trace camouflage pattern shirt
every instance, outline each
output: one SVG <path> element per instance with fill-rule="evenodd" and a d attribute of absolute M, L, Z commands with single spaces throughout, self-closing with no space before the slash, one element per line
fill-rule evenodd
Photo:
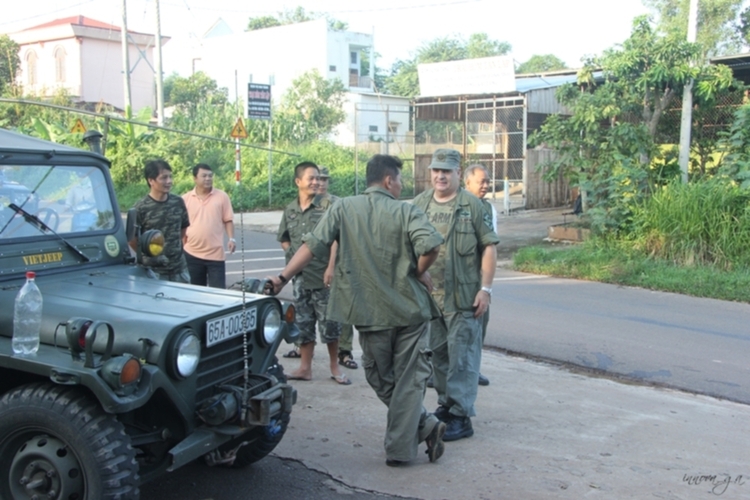
<path fill-rule="evenodd" d="M 444 262 L 444 299 L 442 305 L 443 313 L 449 313 L 473 310 L 473 302 L 481 287 L 481 257 L 485 246 L 499 244 L 499 239 L 492 226 L 492 218 L 485 210 L 481 201 L 463 188 L 460 187 L 455 199 L 454 215 L 445 240 L 445 253 L 440 252 Z M 412 203 L 426 212 L 434 201 L 434 189 L 430 189 L 418 195 Z"/>
<path fill-rule="evenodd" d="M 303 236 L 315 228 L 322 216 L 332 203 L 330 198 L 316 195 L 310 205 L 303 211 L 300 206 L 298 198 L 285 207 L 277 234 L 277 242 L 289 242 L 290 246 L 285 254 L 287 263 L 302 245 L 303 241 Z M 304 288 L 312 290 L 324 288 L 323 276 L 328 264 L 330 256 L 330 251 L 325 255 L 316 256 L 301 272 L 303 278 Z"/>
<path fill-rule="evenodd" d="M 187 210 L 182 197 L 169 193 L 166 201 L 156 201 L 148 194 L 134 205 L 137 214 L 135 219 L 142 230 L 158 229 L 163 233 L 165 240 L 163 255 L 168 260 L 164 266 L 152 266 L 157 273 L 176 274 L 187 270 L 187 265 L 182 246 L 182 230 L 187 228 L 190 224 Z"/>

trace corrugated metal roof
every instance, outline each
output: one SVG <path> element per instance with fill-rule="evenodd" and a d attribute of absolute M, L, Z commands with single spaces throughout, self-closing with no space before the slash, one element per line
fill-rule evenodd
<path fill-rule="evenodd" d="M 517 92 L 524 93 L 534 90 L 558 87 L 570 83 L 575 83 L 577 80 L 577 75 L 573 74 L 571 75 L 543 75 L 527 77 L 525 76 L 520 76 L 516 78 L 516 88 Z"/>

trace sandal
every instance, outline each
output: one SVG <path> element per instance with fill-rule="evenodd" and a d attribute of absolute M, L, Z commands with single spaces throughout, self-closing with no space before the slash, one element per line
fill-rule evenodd
<path fill-rule="evenodd" d="M 358 369 L 358 364 L 352 357 L 349 353 L 344 353 L 339 355 L 339 359 L 338 363 L 343 366 L 350 369 Z"/>
<path fill-rule="evenodd" d="M 287 353 L 282 355 L 285 358 L 301 358 L 301 356 L 297 348 L 293 349 Z"/>
<path fill-rule="evenodd" d="M 337 376 L 331 375 L 331 379 L 342 385 L 351 385 L 352 383 L 350 379 L 344 374 L 342 373 L 342 374 Z"/>

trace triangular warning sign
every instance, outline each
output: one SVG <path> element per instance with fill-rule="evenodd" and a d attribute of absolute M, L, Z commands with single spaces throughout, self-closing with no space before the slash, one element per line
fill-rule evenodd
<path fill-rule="evenodd" d="M 83 123 L 81 119 L 77 119 L 74 125 L 71 129 L 72 134 L 73 133 L 85 133 L 87 129 L 86 128 Z"/>
<path fill-rule="evenodd" d="M 238 118 L 236 123 L 231 132 L 230 137 L 238 139 L 236 138 L 244 139 L 248 137 L 248 134 L 243 122 L 242 118 Z"/>

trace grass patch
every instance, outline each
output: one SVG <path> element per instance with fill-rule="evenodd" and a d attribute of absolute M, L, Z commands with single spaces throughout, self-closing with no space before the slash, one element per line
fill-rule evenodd
<path fill-rule="evenodd" d="M 635 250 L 620 242 L 594 239 L 580 245 L 553 248 L 536 246 L 521 249 L 514 255 L 513 268 L 518 271 L 637 287 L 701 297 L 750 303 L 750 269 L 736 267 L 728 270 L 709 265 L 678 265 L 670 261 L 652 257 L 641 251 Z"/>

